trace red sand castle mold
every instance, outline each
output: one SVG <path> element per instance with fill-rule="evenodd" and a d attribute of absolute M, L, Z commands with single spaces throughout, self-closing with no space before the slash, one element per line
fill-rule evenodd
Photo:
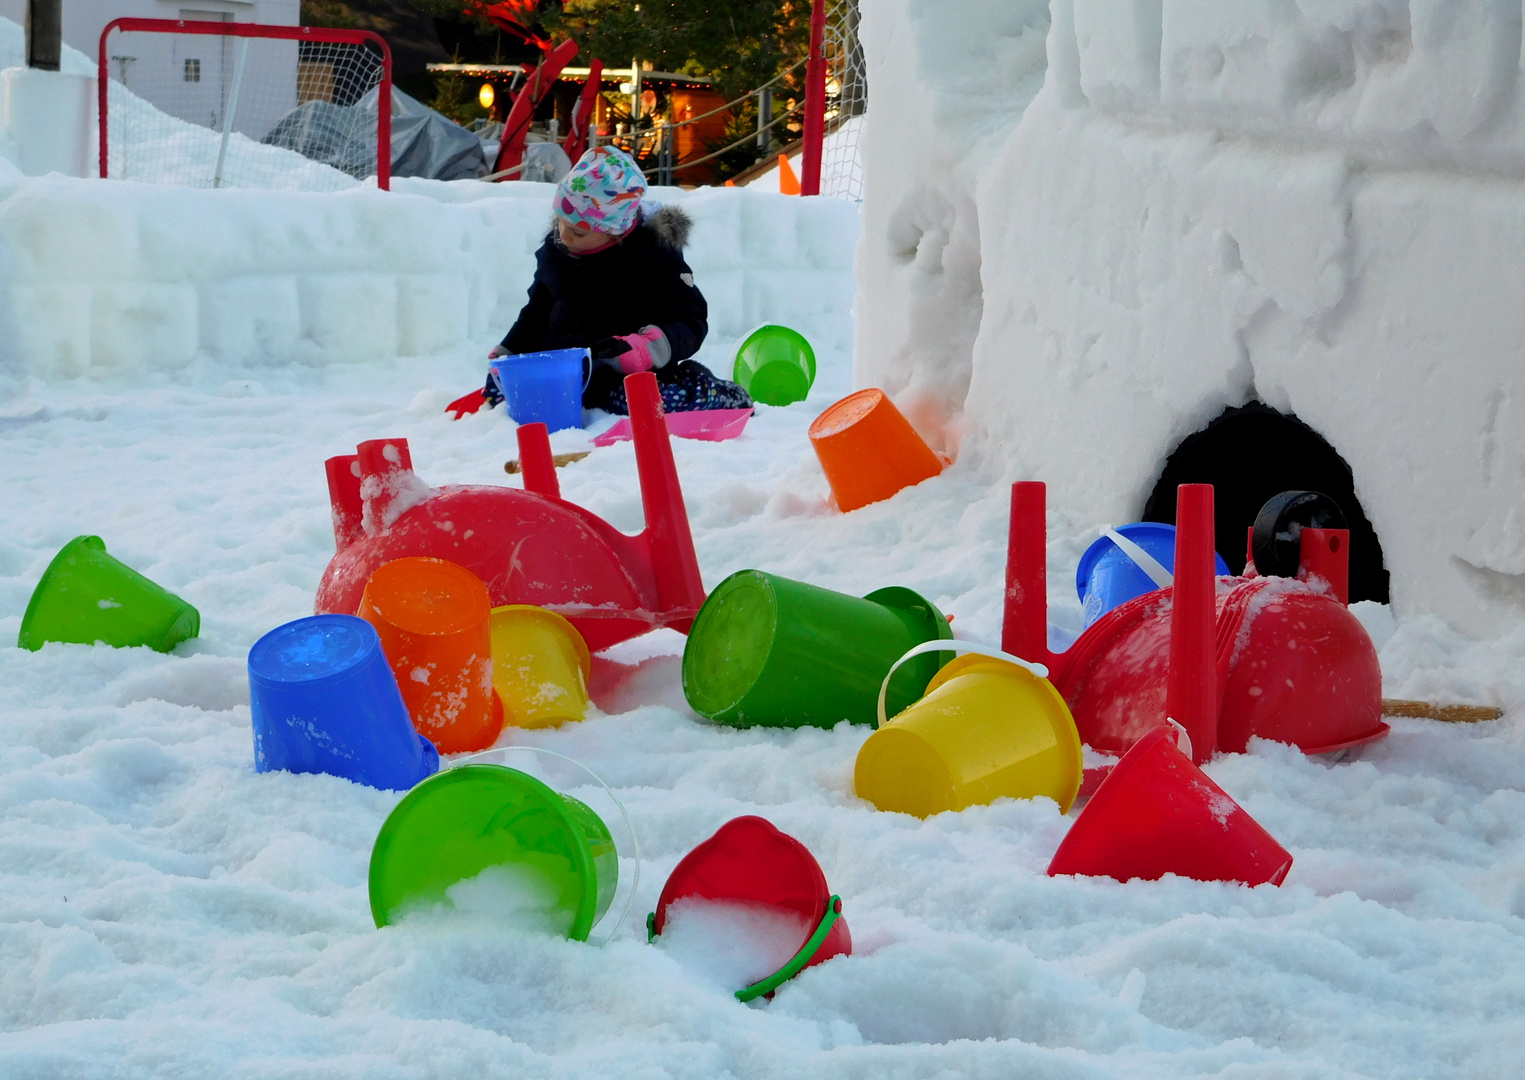
<path fill-rule="evenodd" d="M 525 489 L 493 486 L 451 486 L 431 490 L 414 473 L 405 439 L 379 439 L 360 444 L 355 453 L 326 461 L 337 551 L 318 586 L 316 613 L 355 613 L 368 577 L 382 564 L 402 557 L 427 556 L 448 560 L 472 570 L 487 586 L 493 607 L 525 603 L 553 610 L 570 620 L 595 652 L 665 625 L 686 632 L 705 597 L 655 378 L 648 371 L 625 378 L 646 526 L 637 536 L 627 536 L 587 510 L 560 499 L 545 426 L 528 424 L 517 429 Z"/>
<path fill-rule="evenodd" d="M 1389 729 L 1381 719 L 1381 674 L 1370 638 L 1345 605 L 1341 587 L 1347 578 L 1348 536 L 1344 530 L 1304 529 L 1299 578 L 1213 578 L 1211 490 L 1204 485 L 1182 485 L 1177 536 L 1176 585 L 1132 599 L 1097 621 L 1064 654 L 1050 655 L 1046 642 L 1044 485 L 1022 482 L 1013 486 L 1003 649 L 1050 666 L 1051 679 L 1070 707 L 1084 743 L 1106 753 L 1123 754 L 1170 715 L 1188 729 L 1198 763 L 1216 751 L 1242 752 L 1251 736 L 1290 743 L 1311 754 L 1334 752 L 1381 738 Z M 1188 616 L 1173 630 L 1172 612 L 1177 602 L 1189 605 Z M 1181 669 L 1172 673 L 1172 659 L 1179 649 Z"/>

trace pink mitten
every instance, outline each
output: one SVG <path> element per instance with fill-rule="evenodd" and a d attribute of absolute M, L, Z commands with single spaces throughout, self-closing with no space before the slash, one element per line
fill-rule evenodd
<path fill-rule="evenodd" d="M 636 334 L 620 336 L 616 339 L 628 345 L 628 351 L 621 353 L 616 358 L 621 372 L 626 375 L 663 367 L 671 357 L 671 348 L 660 328 L 649 325 Z"/>

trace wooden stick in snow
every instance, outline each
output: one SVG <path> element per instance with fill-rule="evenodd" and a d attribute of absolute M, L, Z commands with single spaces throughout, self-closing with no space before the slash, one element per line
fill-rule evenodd
<path fill-rule="evenodd" d="M 559 468 L 583 459 L 589 456 L 592 451 L 580 451 L 553 455 L 554 466 Z M 505 472 L 511 475 L 518 475 L 521 471 L 520 461 L 512 460 L 505 463 Z"/>
<path fill-rule="evenodd" d="M 1472 723 L 1498 720 L 1503 714 L 1503 710 L 1493 706 L 1456 704 L 1446 705 L 1423 701 L 1392 699 L 1382 699 L 1382 715 L 1413 718 L 1423 718 L 1452 723 Z"/>

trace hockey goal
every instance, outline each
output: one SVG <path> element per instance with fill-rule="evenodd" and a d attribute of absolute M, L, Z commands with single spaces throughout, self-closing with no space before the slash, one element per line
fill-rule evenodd
<path fill-rule="evenodd" d="M 367 31 L 213 21 L 119 18 L 106 25 L 100 37 L 98 63 L 100 176 L 197 187 L 229 187 L 316 191 L 350 188 L 373 176 L 379 189 L 389 188 L 391 157 L 391 52 L 382 37 Z"/>

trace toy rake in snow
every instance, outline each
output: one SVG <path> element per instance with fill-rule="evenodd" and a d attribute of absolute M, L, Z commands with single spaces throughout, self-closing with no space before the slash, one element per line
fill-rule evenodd
<path fill-rule="evenodd" d="M 647 371 L 625 379 L 646 527 L 636 536 L 627 536 L 587 510 L 561 499 L 545 425 L 523 425 L 517 430 L 525 487 L 457 486 L 429 489 L 413 472 L 406 439 L 379 439 L 360 444 L 355 453 L 326 461 L 337 550 L 317 590 L 317 613 L 355 613 L 370 574 L 386 562 L 409 556 L 430 556 L 455 562 L 477 574 L 487 586 L 493 607 L 516 604 L 541 606 L 567 617 L 595 652 L 665 625 L 686 632 L 705 597 L 655 377 Z"/>

